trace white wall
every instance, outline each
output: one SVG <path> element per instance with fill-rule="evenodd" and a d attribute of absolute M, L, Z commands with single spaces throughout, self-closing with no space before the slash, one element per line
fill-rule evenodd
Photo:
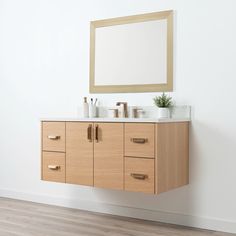
<path fill-rule="evenodd" d="M 236 176 L 236 109 L 234 103 L 236 96 L 236 45 L 236 1 L 232 0 L 116 0 L 85 0 L 0 0 L 0 195 L 63 205 L 123 215 L 127 215 L 227 231 L 236 232 L 236 188 L 235 184 Z M 193 116 L 190 139 L 190 185 L 158 196 L 98 189 L 69 185 L 50 183 L 40 181 L 40 117 L 76 116 L 78 106 L 80 106 L 84 95 L 88 95 L 89 61 L 89 21 L 99 19 L 158 11 L 167 9 L 175 9 L 175 55 L 174 92 L 171 94 L 179 104 L 188 104 L 193 106 Z M 104 94 L 98 96 L 103 105 L 112 105 L 115 101 L 126 100 L 131 105 L 151 105 L 153 96 L 157 93 L 145 94 Z"/>

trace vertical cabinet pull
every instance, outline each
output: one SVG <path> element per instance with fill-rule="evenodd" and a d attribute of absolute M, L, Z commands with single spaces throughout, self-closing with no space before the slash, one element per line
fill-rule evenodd
<path fill-rule="evenodd" d="M 92 142 L 92 126 L 90 123 L 87 129 L 87 139 L 90 141 L 88 142 Z"/>
<path fill-rule="evenodd" d="M 97 124 L 95 127 L 95 141 L 98 142 L 98 134 L 99 126 Z"/>

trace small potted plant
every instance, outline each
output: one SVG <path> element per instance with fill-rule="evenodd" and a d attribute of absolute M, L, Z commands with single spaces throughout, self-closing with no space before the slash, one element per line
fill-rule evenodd
<path fill-rule="evenodd" d="M 155 104 L 158 108 L 158 117 L 161 119 L 170 118 L 170 107 L 172 107 L 173 103 L 172 101 L 172 97 L 168 96 L 164 93 L 160 96 L 157 96 L 153 99 Z"/>

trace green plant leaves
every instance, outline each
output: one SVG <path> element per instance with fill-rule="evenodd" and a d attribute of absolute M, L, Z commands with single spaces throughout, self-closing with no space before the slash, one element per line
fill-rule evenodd
<path fill-rule="evenodd" d="M 167 96 L 164 92 L 161 96 L 157 96 L 152 100 L 154 100 L 154 104 L 158 107 L 167 108 L 171 107 L 173 105 L 172 98 L 173 97 Z"/>

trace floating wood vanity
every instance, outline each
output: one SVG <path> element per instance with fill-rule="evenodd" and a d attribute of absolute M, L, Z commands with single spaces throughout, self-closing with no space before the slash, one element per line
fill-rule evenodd
<path fill-rule="evenodd" d="M 96 187 L 129 191 L 133 191 L 157 194 L 188 184 L 189 174 L 189 124 L 188 120 L 169 120 L 163 121 L 139 119 L 96 119 L 60 120 L 42 120 L 42 180 L 74 184 L 92 186 Z"/>

